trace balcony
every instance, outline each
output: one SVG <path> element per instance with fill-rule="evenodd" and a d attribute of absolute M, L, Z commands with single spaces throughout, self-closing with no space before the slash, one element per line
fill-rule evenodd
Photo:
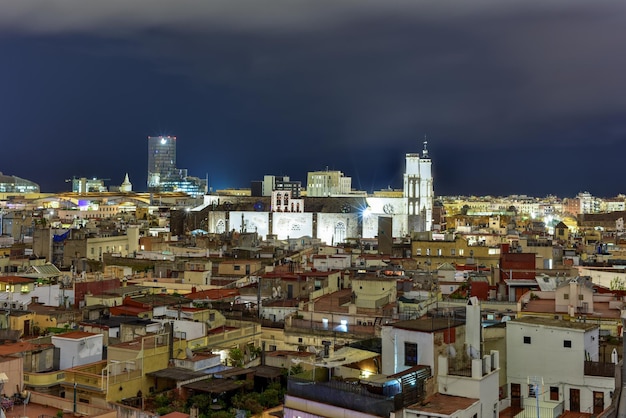
<path fill-rule="evenodd" d="M 24 372 L 24 381 L 25 385 L 33 389 L 41 388 L 45 388 L 57 385 L 64 381 L 65 381 L 65 371 L 53 371 L 51 372 L 38 373 L 34 372 Z"/>
<path fill-rule="evenodd" d="M 65 378 L 64 380 L 66 387 L 68 384 L 72 385 L 76 385 L 82 388 L 88 389 L 101 392 L 105 391 L 106 373 L 107 361 L 101 361 L 99 362 L 93 363 L 83 366 L 79 366 L 65 371 Z"/>
<path fill-rule="evenodd" d="M 251 338 L 260 338 L 261 334 L 261 325 L 257 323 L 235 321 L 227 320 L 225 325 L 212 330 L 210 334 L 204 337 L 188 341 L 188 345 L 192 350 L 207 347 L 225 347 L 247 341 Z"/>
<path fill-rule="evenodd" d="M 286 403 L 287 405 L 289 396 L 306 399 L 351 410 L 378 416 L 390 416 L 390 413 L 398 409 L 396 405 L 394 396 L 387 396 L 375 394 L 368 391 L 365 387 L 345 382 L 334 381 L 326 382 L 315 382 L 294 378 L 289 378 L 288 385 Z"/>
<path fill-rule="evenodd" d="M 376 325 L 360 325 L 344 324 L 333 322 L 321 322 L 292 318 L 285 324 L 285 332 L 298 333 L 310 333 L 320 335 L 333 335 L 333 333 L 342 333 L 370 337 L 377 335 Z"/>
<path fill-rule="evenodd" d="M 316 380 L 308 380 L 300 375 L 289 377 L 285 402 L 286 407 L 290 404 L 289 397 L 304 399 L 371 415 L 389 417 L 391 413 L 424 400 L 427 392 L 426 382 L 431 376 L 430 368 L 426 366 L 417 366 L 392 376 L 379 375 L 382 379 L 369 380 L 345 381 L 332 380 L 328 381 L 318 381 L 328 374 L 315 372 Z M 295 399 L 294 404 L 298 403 Z"/>
<path fill-rule="evenodd" d="M 617 366 L 613 363 L 596 362 L 588 361 L 584 361 L 584 375 L 589 376 L 608 377 L 612 378 L 615 377 L 615 371 Z"/>

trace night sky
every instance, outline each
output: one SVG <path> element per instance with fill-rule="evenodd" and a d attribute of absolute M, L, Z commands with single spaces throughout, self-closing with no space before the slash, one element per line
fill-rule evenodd
<path fill-rule="evenodd" d="M 504 195 L 513 194 L 573 196 L 583 190 L 604 198 L 625 192 L 626 124 L 626 2 L 622 0 L 471 0 L 426 1 L 414 0 L 207 0 L 0 1 L 0 171 L 37 182 L 46 193 L 71 189 L 64 181 L 72 176 L 110 178 L 109 185 L 120 185 L 127 171 L 135 191 L 146 190 L 147 135 L 174 135 L 178 137 L 177 166 L 198 177 L 209 176 L 212 188 L 246 187 L 266 174 L 286 175 L 305 184 L 307 171 L 334 169 L 352 177 L 354 188 L 368 191 L 401 187 L 405 152 L 420 152 L 425 135 L 428 139 L 437 195 Z"/>

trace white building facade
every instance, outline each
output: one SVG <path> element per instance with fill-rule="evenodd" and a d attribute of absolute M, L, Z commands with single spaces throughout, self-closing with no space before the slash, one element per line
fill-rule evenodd
<path fill-rule="evenodd" d="M 426 147 L 426 142 L 424 142 L 424 148 L 421 155 L 418 153 L 410 153 L 406 154 L 406 167 L 404 177 L 404 196 L 407 200 L 407 209 L 409 228 L 409 232 L 420 232 L 432 230 L 432 213 L 434 194 L 432 171 L 432 163 Z"/>
<path fill-rule="evenodd" d="M 599 328 L 597 324 L 586 322 L 574 322 L 534 317 L 524 317 L 507 322 L 507 381 L 510 387 L 509 393 L 511 406 L 532 409 L 539 407 L 543 415 L 555 414 L 559 415 L 565 411 L 594 413 L 598 414 L 610 405 L 612 394 L 615 388 L 615 378 L 609 374 L 616 368 L 613 364 L 599 363 Z"/>

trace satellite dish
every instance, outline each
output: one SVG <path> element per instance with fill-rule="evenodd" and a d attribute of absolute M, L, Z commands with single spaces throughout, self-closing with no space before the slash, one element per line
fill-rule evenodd
<path fill-rule="evenodd" d="M 511 320 L 511 317 L 507 315 L 506 315 L 501 318 L 501 322 L 506 322 Z"/>
<path fill-rule="evenodd" d="M 455 347 L 451 345 L 448 345 L 447 349 L 447 353 L 448 357 L 453 358 L 455 358 L 457 353 Z"/>
<path fill-rule="evenodd" d="M 186 349 L 186 350 L 187 359 L 191 359 L 195 356 L 194 355 L 192 351 L 188 346 Z"/>
<path fill-rule="evenodd" d="M 468 344 L 467 349 L 467 355 L 472 359 L 478 359 L 480 356 L 480 354 L 478 350 L 472 346 Z"/>
<path fill-rule="evenodd" d="M 277 298 L 278 296 L 278 291 L 276 287 L 273 287 L 272 290 L 272 296 L 273 298 Z"/>
<path fill-rule="evenodd" d="M 317 354 L 317 350 L 316 350 L 315 346 L 311 345 L 308 348 L 308 352 L 312 353 Z"/>
<path fill-rule="evenodd" d="M 278 296 L 279 298 L 282 294 L 282 290 L 280 285 L 278 285 L 276 289 L 277 291 Z"/>

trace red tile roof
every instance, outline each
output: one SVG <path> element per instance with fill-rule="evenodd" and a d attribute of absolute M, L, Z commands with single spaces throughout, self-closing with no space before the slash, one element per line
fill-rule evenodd
<path fill-rule="evenodd" d="M 219 300 L 239 296 L 239 291 L 235 289 L 210 289 L 208 290 L 199 291 L 185 295 L 186 298 L 194 300 L 206 299 L 209 300 Z"/>
<path fill-rule="evenodd" d="M 151 309 L 135 307 L 131 306 L 117 306 L 115 307 L 110 307 L 110 311 L 111 315 L 132 316 L 138 316 L 142 313 L 151 311 Z"/>
<path fill-rule="evenodd" d="M 96 335 L 100 335 L 99 334 L 82 331 L 72 331 L 65 333 L 56 335 L 54 336 L 59 337 L 71 339 L 79 339 L 88 337 Z"/>
<path fill-rule="evenodd" d="M 18 353 L 24 352 L 28 352 L 37 350 L 41 350 L 42 348 L 55 347 L 51 344 L 33 344 L 29 342 L 19 342 L 17 343 L 0 344 L 0 356 L 7 356 Z"/>
<path fill-rule="evenodd" d="M 467 409 L 480 400 L 478 399 L 447 395 L 439 393 L 436 393 L 423 402 L 408 407 L 407 409 L 428 412 L 428 415 L 434 414 L 445 415 L 451 415 L 458 411 L 465 410 Z"/>
<path fill-rule="evenodd" d="M 15 276 L 0 276 L 0 282 L 3 283 L 13 284 L 24 283 L 32 283 L 36 280 Z"/>

